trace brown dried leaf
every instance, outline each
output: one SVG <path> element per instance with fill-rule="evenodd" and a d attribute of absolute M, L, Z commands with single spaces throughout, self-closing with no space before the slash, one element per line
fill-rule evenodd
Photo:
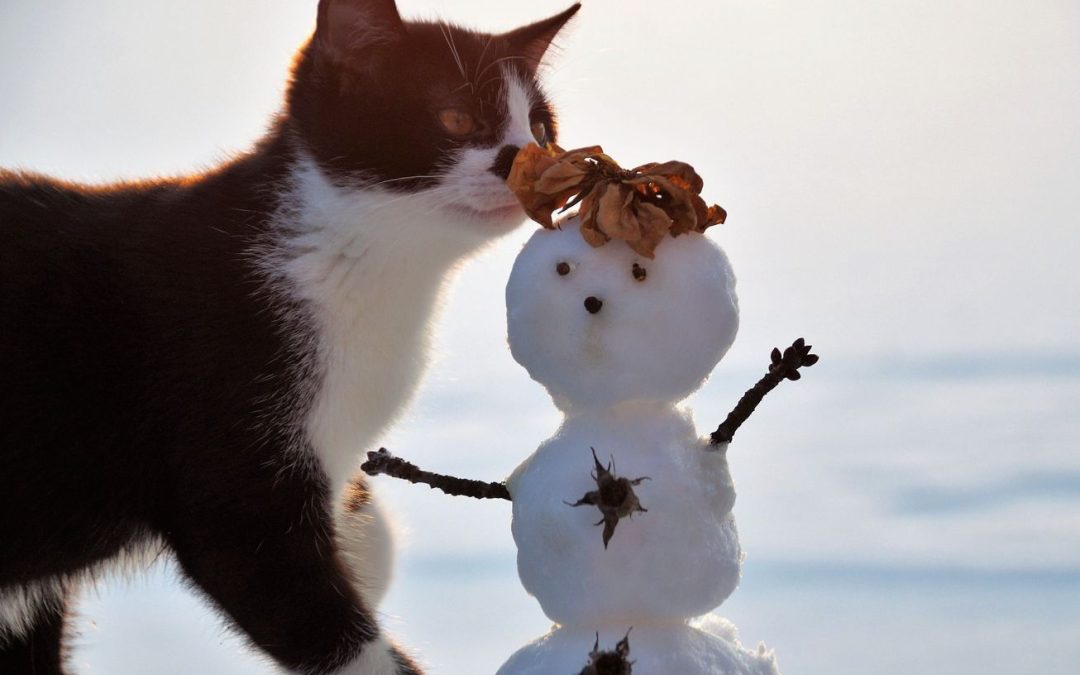
<path fill-rule="evenodd" d="M 633 191 L 628 187 L 618 183 L 605 185 L 604 190 L 598 201 L 597 228 L 610 238 L 619 239 L 630 241 L 640 238 L 639 227 L 630 207 L 633 197 Z"/>
<path fill-rule="evenodd" d="M 597 229 L 596 221 L 598 210 L 599 199 L 597 195 L 602 186 L 596 186 L 581 200 L 579 210 L 580 230 L 583 237 L 592 247 L 599 247 L 606 243 L 609 239 Z"/>
<path fill-rule="evenodd" d="M 598 195 L 602 186 L 598 185 L 589 191 L 581 200 L 578 213 L 582 223 L 590 227 L 594 227 L 594 221 L 597 216 L 599 199 Z"/>
<path fill-rule="evenodd" d="M 639 226 L 639 235 L 636 240 L 626 242 L 637 253 L 650 259 L 655 258 L 655 250 L 660 243 L 667 235 L 670 229 L 671 221 L 663 210 L 652 204 L 645 202 L 639 202 L 634 207 L 635 216 Z"/>
<path fill-rule="evenodd" d="M 672 219 L 671 233 L 673 237 L 687 232 L 695 230 L 698 222 L 697 215 L 692 198 L 696 196 L 684 189 L 680 188 L 665 177 L 659 176 L 653 176 L 655 185 L 662 191 L 665 198 L 656 204 Z"/>
<path fill-rule="evenodd" d="M 592 225 L 587 225 L 583 222 L 580 228 L 581 233 L 586 242 L 590 244 L 594 248 L 602 246 L 608 242 L 609 238 Z"/>
<path fill-rule="evenodd" d="M 722 224 L 726 221 L 727 211 L 718 205 L 712 205 L 708 207 L 704 227 L 706 227 L 718 224 Z"/>
<path fill-rule="evenodd" d="M 695 212 L 695 230 L 699 232 L 705 230 L 702 226 L 708 215 L 707 207 L 703 199 L 702 199 L 697 195 L 692 195 L 691 202 Z"/>
<path fill-rule="evenodd" d="M 542 148 L 533 142 L 521 149 L 515 157 L 506 185 L 514 192 L 528 216 L 548 229 L 553 229 L 552 212 L 565 206 L 568 201 L 581 190 L 581 183 L 586 179 L 590 166 L 585 159 L 591 154 L 602 153 L 602 149 L 597 146 L 567 152 L 554 145 Z"/>
<path fill-rule="evenodd" d="M 635 210 L 643 232 L 660 232 L 666 234 L 670 224 L 670 220 L 665 212 L 658 207 L 650 203 L 642 203 L 635 204 Z"/>
<path fill-rule="evenodd" d="M 543 149 L 531 143 L 518 153 L 507 183 L 518 197 L 529 216 L 547 228 L 553 228 L 552 211 L 578 205 L 582 235 L 591 246 L 600 246 L 612 239 L 622 239 L 641 255 L 652 258 L 659 243 L 669 234 L 675 237 L 690 231 L 702 232 L 708 227 L 725 221 L 726 213 L 719 205 L 708 206 L 699 195 L 704 183 L 690 164 L 678 161 L 645 164 L 628 171 L 623 169 L 597 145 L 566 151 L 552 145 Z"/>
<path fill-rule="evenodd" d="M 572 194 L 576 194 L 576 190 L 580 185 L 586 174 L 585 170 L 571 162 L 559 162 L 555 163 L 544 171 L 535 184 L 534 188 L 537 192 L 550 195 L 559 195 L 570 189 L 576 189 Z"/>
<path fill-rule="evenodd" d="M 543 172 L 555 165 L 556 161 L 550 152 L 534 144 L 530 144 L 519 151 L 512 165 L 507 184 L 517 197 L 529 217 L 543 225 L 545 228 L 552 229 L 551 210 L 547 208 L 551 200 L 549 196 L 536 191 L 536 184 Z"/>
<path fill-rule="evenodd" d="M 669 178 L 671 181 L 692 192 L 696 195 L 700 193 L 704 185 L 704 181 L 690 165 L 683 162 L 675 161 L 671 161 L 660 165 L 656 168 L 656 172 Z"/>

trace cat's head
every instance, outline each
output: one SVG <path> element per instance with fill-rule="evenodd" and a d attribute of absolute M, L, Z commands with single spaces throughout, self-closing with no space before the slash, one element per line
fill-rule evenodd
<path fill-rule="evenodd" d="M 393 0 L 320 0 L 316 32 L 298 60 L 288 98 L 289 129 L 332 182 L 345 188 L 424 194 L 432 203 L 476 221 L 496 234 L 520 223 L 524 215 L 504 181 L 519 146 L 556 140 L 555 114 L 537 79 L 538 68 L 553 38 L 579 8 L 578 3 L 550 18 L 501 34 L 486 34 L 438 22 L 402 20 Z"/>

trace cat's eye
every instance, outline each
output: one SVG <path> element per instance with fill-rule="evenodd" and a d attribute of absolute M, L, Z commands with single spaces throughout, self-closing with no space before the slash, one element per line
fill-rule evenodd
<path fill-rule="evenodd" d="M 632 269 L 632 273 L 633 277 L 636 281 L 640 282 L 644 281 L 647 277 L 647 270 L 643 267 L 637 263 L 633 263 Z"/>
<path fill-rule="evenodd" d="M 446 108 L 438 113 L 439 120 L 446 132 L 454 136 L 466 136 L 472 133 L 476 128 L 476 122 L 473 116 L 469 113 L 458 108 Z"/>
<path fill-rule="evenodd" d="M 539 120 L 532 123 L 531 128 L 532 133 L 538 145 L 545 147 L 548 143 L 550 141 L 547 124 L 544 122 Z"/>
<path fill-rule="evenodd" d="M 556 272 L 561 276 L 565 276 L 569 274 L 571 270 L 570 265 L 566 262 L 559 262 L 556 266 Z"/>

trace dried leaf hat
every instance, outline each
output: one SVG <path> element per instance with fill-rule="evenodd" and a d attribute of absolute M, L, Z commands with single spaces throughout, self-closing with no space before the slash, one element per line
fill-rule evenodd
<path fill-rule="evenodd" d="M 712 225 L 724 223 L 726 211 L 717 205 L 708 206 L 700 196 L 703 182 L 690 164 L 677 161 L 645 164 L 632 169 L 623 169 L 597 145 L 569 151 L 550 144 L 545 149 L 531 143 L 519 151 L 514 161 L 507 183 L 520 201 L 529 217 L 548 229 L 554 229 L 551 213 L 578 205 L 582 235 L 589 244 L 597 248 L 613 239 L 623 240 L 638 254 L 652 259 L 656 248 L 668 233 L 673 237 L 689 232 L 702 232 Z"/>

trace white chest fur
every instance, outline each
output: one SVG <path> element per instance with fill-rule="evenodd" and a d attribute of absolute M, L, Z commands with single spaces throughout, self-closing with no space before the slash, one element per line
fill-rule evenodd
<path fill-rule="evenodd" d="M 278 274 L 291 292 L 311 309 L 315 323 L 318 376 L 313 406 L 306 421 L 307 436 L 337 495 L 372 443 L 396 419 L 412 396 L 426 367 L 431 324 L 448 278 L 459 262 L 489 238 L 477 224 L 476 216 L 443 208 L 439 189 L 407 195 L 376 188 L 345 188 L 332 184 L 312 162 L 301 162 L 294 172 L 289 209 L 281 214 L 283 228 L 290 232 L 276 261 Z"/>

